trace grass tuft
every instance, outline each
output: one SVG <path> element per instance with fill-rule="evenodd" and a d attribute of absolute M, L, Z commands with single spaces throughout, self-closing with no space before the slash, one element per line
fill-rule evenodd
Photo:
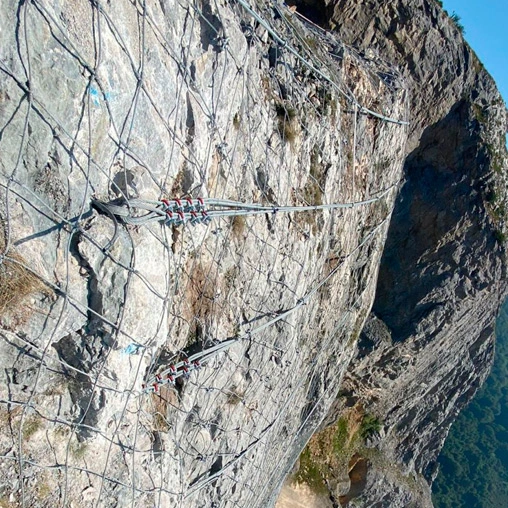
<path fill-rule="evenodd" d="M 10 311 L 17 307 L 28 296 L 42 290 L 43 286 L 40 280 L 23 266 L 27 262 L 12 248 L 10 248 L 7 256 L 0 264 L 0 315 Z M 3 254 L 5 250 L 5 239 L 3 223 L 0 223 L 0 254 Z"/>
<path fill-rule="evenodd" d="M 42 425 L 42 421 L 40 417 L 36 415 L 32 415 L 34 416 L 27 417 L 24 422 L 23 426 L 22 435 L 24 440 L 29 440 L 32 436 L 36 434 L 37 431 L 41 429 Z"/>
<path fill-rule="evenodd" d="M 246 220 L 244 216 L 237 215 L 232 218 L 231 223 L 231 228 L 233 237 L 237 239 L 242 239 L 245 231 L 246 225 Z"/>
<path fill-rule="evenodd" d="M 278 131 L 284 141 L 288 142 L 292 145 L 295 141 L 297 137 L 299 129 L 297 118 L 297 110 L 291 107 L 280 103 L 276 105 L 276 111 L 278 122 Z"/>

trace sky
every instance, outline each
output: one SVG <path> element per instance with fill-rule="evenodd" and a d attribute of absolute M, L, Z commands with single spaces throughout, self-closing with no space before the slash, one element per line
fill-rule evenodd
<path fill-rule="evenodd" d="M 443 5 L 449 14 L 456 13 L 461 17 L 461 22 L 465 29 L 465 38 L 494 79 L 506 103 L 508 103 L 508 0 L 443 0 Z"/>

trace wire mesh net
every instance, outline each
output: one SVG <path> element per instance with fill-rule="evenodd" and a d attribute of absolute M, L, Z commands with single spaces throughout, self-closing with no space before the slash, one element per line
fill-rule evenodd
<path fill-rule="evenodd" d="M 372 299 L 379 256 L 397 186 L 405 137 L 406 98 L 397 73 L 376 58 L 357 55 L 330 34 L 281 4 L 264 2 L 48 1 L 7 1 L 0 36 L 0 144 L 1 194 L 0 283 L 2 385 L 0 390 L 1 448 L 0 493 L 2 502 L 25 506 L 267 506 L 333 400 Z M 192 221 L 202 203 L 235 201 L 234 212 Z M 156 220 L 126 221 L 152 212 Z"/>

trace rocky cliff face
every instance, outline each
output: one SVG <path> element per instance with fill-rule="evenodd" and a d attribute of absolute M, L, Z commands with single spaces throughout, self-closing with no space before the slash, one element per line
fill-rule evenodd
<path fill-rule="evenodd" d="M 0 504 L 32 506 L 269 506 L 305 443 L 329 410 L 355 350 L 355 343 L 372 304 L 379 262 L 401 174 L 408 126 L 382 118 L 407 119 L 407 93 L 399 74 L 381 59 L 363 59 L 343 45 L 338 37 L 316 29 L 286 8 L 259 1 L 253 12 L 241 4 L 224 2 L 36 1 L 4 4 L 1 9 L 0 50 L 1 288 L 2 324 L 0 346 L 1 377 Z M 128 202 L 135 211 L 133 199 L 152 200 L 151 206 L 162 207 L 162 199 L 181 196 L 226 199 L 274 206 L 273 214 L 214 219 L 211 224 L 175 226 L 156 223 L 134 226 L 116 222 L 91 200 Z M 216 355 L 176 383 L 149 393 L 143 383 L 185 356 L 230 339 L 238 339 L 228 350 Z M 373 196 L 375 201 L 350 208 L 285 214 L 278 207 L 360 202 Z"/>
<path fill-rule="evenodd" d="M 425 482 L 431 483 L 436 473 L 436 459 L 453 419 L 473 396 L 489 372 L 494 350 L 494 322 L 501 302 L 506 294 L 506 255 L 504 242 L 506 226 L 506 142 L 507 118 L 505 106 L 491 78 L 463 39 L 459 29 L 434 1 L 414 0 L 391 2 L 303 2 L 301 8 L 318 21 L 334 28 L 344 41 L 366 54 L 378 54 L 399 65 L 409 87 L 412 123 L 407 155 L 404 165 L 404 182 L 396 203 L 382 260 L 373 311 L 359 343 L 359 350 L 346 375 L 338 405 L 341 409 L 359 404 L 379 417 L 384 423 L 375 444 L 383 460 L 372 460 L 365 487 L 357 502 L 366 506 L 386 506 L 431 505 L 430 492 Z"/>
<path fill-rule="evenodd" d="M 443 13 L 432 2 L 376 3 L 299 4 L 296 10 L 263 1 L 253 5 L 223 2 L 119 1 L 109 2 L 6 2 L 0 33 L 0 74 L 1 266 L 1 292 L 1 502 L 31 506 L 270 506 L 303 447 L 326 416 L 358 403 L 383 419 L 376 458 L 367 469 L 363 504 L 427 502 L 432 463 L 454 415 L 486 375 L 492 352 L 492 319 L 504 289 L 502 168 L 506 163 L 497 139 L 506 129 L 506 113 L 493 84 Z M 219 218 L 206 225 L 124 225 L 91 205 L 92 198 L 105 201 L 159 200 L 177 195 L 231 200 L 280 207 L 356 202 L 379 196 L 373 202 L 341 210 Z M 173 362 L 229 339 L 237 338 L 233 346 L 155 394 L 142 385 Z M 372 305 L 389 224 L 375 308 L 358 348 L 356 343 Z M 321 25 L 331 20 L 336 32 L 326 32 L 298 16 L 299 10 Z M 421 40 L 419 22 L 437 32 Z M 439 56 L 425 51 L 443 44 Z"/>

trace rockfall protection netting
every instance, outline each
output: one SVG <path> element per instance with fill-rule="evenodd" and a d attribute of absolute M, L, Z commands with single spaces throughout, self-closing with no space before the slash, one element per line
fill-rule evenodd
<path fill-rule="evenodd" d="M 27 1 L 4 1 L 0 33 L 0 254 L 1 368 L 0 503 L 27 506 L 267 506 L 333 399 L 372 300 L 377 266 L 400 174 L 406 130 L 406 96 L 395 71 L 373 56 L 359 55 L 282 3 L 231 1 Z"/>

